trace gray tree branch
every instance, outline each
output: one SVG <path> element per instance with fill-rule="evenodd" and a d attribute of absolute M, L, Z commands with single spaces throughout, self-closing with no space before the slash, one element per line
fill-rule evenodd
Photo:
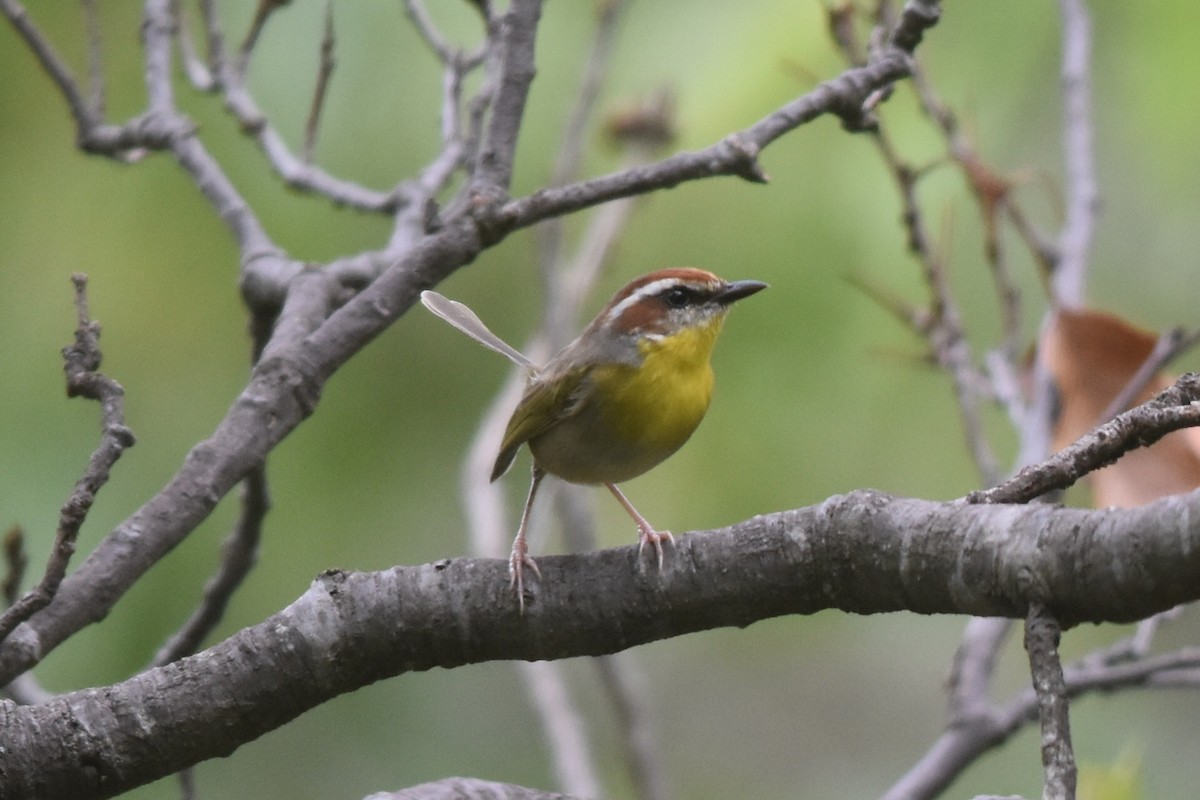
<path fill-rule="evenodd" d="M 372 573 L 327 572 L 287 609 L 207 650 L 112 686 L 74 692 L 33 707 L 0 706 L 0 738 L 8 744 L 0 780 L 3 796 L 78 799 L 108 797 L 208 758 L 221 756 L 331 698 L 381 679 L 415 671 L 502 659 L 534 660 L 605 654 L 684 633 L 833 608 L 863 614 L 902 610 L 1022 618 L 1038 602 L 1066 626 L 1086 622 L 1137 620 L 1200 597 L 1200 492 L 1169 498 L 1135 509 L 1092 511 L 1048 507 L 935 503 L 858 490 L 811 507 L 764 515 L 734 526 L 680 536 L 676 556 L 661 575 L 637 569 L 636 545 L 579 555 L 541 557 L 542 576 L 522 616 L 512 599 L 504 560 L 463 558 Z"/>

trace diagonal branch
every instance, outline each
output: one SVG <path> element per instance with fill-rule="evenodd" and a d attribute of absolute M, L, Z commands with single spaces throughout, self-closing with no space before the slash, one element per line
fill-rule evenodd
<path fill-rule="evenodd" d="M 17 626 L 51 603 L 58 591 L 75 548 L 76 539 L 99 490 L 108 480 L 112 467 L 126 449 L 135 443 L 134 434 L 124 423 L 124 391 L 118 383 L 97 371 L 102 360 L 98 342 L 101 327 L 89 317 L 86 292 L 87 276 L 77 273 L 71 277 L 75 287 L 75 301 L 78 321 L 74 345 L 64 348 L 63 355 L 68 397 L 84 397 L 100 402 L 102 410 L 102 438 L 70 497 L 61 509 L 54 545 L 43 576 L 39 584 L 10 606 L 0 618 L 0 643 L 9 636 Z"/>
<path fill-rule="evenodd" d="M 242 511 L 238 521 L 222 547 L 221 560 L 218 569 L 205 586 L 201 603 L 180 629 L 163 645 L 153 659 L 153 665 L 158 666 L 170 663 L 195 652 L 220 621 L 233 594 L 253 567 L 257 557 L 263 522 L 270 505 L 265 469 L 260 465 L 247 475 L 242 487 Z"/>
<path fill-rule="evenodd" d="M 18 0 L 0 0 L 0 10 L 27 44 L 47 74 L 58 86 L 76 123 L 76 127 L 81 133 L 99 124 L 100 120 L 93 115 L 93 108 L 85 98 L 74 75 L 66 63 L 29 17 L 27 11 Z"/>
<path fill-rule="evenodd" d="M 1027 502 L 1050 491 L 1066 489 L 1085 475 L 1114 462 L 1127 452 L 1140 447 L 1148 447 L 1175 430 L 1200 425 L 1200 373 L 1186 373 L 1175 384 L 1148 402 L 1120 415 L 1089 433 L 1043 462 L 1023 469 L 1014 477 L 991 489 L 972 492 L 964 499 L 971 503 L 1016 503 Z"/>
<path fill-rule="evenodd" d="M 475 191 L 493 197 L 506 196 L 512 179 L 517 139 L 530 87 L 535 74 L 535 42 L 537 25 L 541 12 L 541 0 L 514 0 L 499 22 L 498 74 L 490 117 L 484 131 L 475 172 Z"/>

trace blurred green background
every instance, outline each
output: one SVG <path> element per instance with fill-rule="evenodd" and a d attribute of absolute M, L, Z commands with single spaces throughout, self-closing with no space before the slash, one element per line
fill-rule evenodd
<path fill-rule="evenodd" d="M 918 269 L 906 252 L 897 196 L 870 141 L 825 118 L 774 144 L 761 159 L 773 183 L 758 187 L 729 178 L 688 184 L 643 201 L 588 312 L 635 274 L 680 263 L 773 285 L 733 314 L 715 358 L 719 385 L 711 413 L 690 444 L 664 466 L 627 486 L 647 517 L 676 531 L 715 527 L 862 486 L 929 498 L 952 498 L 976 487 L 946 378 L 921 365 L 922 344 L 846 281 L 858 275 L 921 303 Z M 0 483 L 0 526 L 25 525 L 36 575 L 44 561 L 58 511 L 97 440 L 97 407 L 64 398 L 59 350 L 73 335 L 70 273 L 88 272 L 93 316 L 103 324 L 104 370 L 127 389 L 127 421 L 138 437 L 98 499 L 79 542 L 83 553 L 162 486 L 191 446 L 210 432 L 244 384 L 249 360 L 234 244 L 195 188 L 166 155 L 128 166 L 78 154 L 65 104 L 12 29 L 0 24 Z M 645 669 L 662 753 L 676 798 L 876 797 L 922 753 L 944 725 L 943 683 L 964 619 L 824 613 L 666 641 L 627 654 Z M 268 465 L 274 503 L 258 564 L 213 641 L 278 611 L 328 567 L 370 570 L 466 553 L 456 475 L 478 418 L 507 373 L 505 364 L 418 308 L 365 350 L 329 383 L 317 414 L 275 451 Z M 1092 302 L 1154 329 L 1196 322 L 1200 201 L 1195 151 L 1200 81 L 1192 3 L 1172 2 L 1147 15 L 1137 4 L 1095 4 L 1096 146 L 1103 203 L 1088 294 Z M 492 664 L 399 677 L 336 700 L 231 755 L 197 768 L 200 797 L 351 798 L 456 774 L 551 787 L 542 739 L 511 664 Z M 670 85 L 678 98 L 680 148 L 700 148 L 752 122 L 841 69 L 818 2 L 638 2 L 625 18 L 602 113 Z M 1052 2 L 951 4 L 919 52 L 932 78 L 992 167 L 1024 177 L 1018 197 L 1045 232 L 1056 230 L 1060 212 L 1058 17 Z M 419 169 L 437 150 L 438 69 L 394 3 L 335 3 L 338 58 L 317 158 L 332 172 L 382 190 Z M 118 604 L 111 616 L 54 652 L 36 672 L 50 690 L 113 683 L 141 669 L 194 606 L 237 508 L 232 498 Z M 390 222 L 286 191 L 214 99 L 179 83 L 180 102 L 274 238 L 299 258 L 319 261 L 383 245 Z M 1141 751 L 1145 797 L 1185 796 L 1200 779 L 1195 753 L 1196 694 L 1136 692 L 1077 701 L 1073 721 L 1080 760 L 1101 766 Z M 545 182 L 591 31 L 591 3 L 548 3 L 538 45 L 539 70 L 522 134 L 516 192 L 528 192 Z M 268 24 L 251 71 L 251 88 L 278 128 L 298 144 L 313 85 L 324 4 L 295 2 Z M 921 197 L 978 347 L 992 344 L 999 324 L 971 199 L 956 171 L 943 167 L 921 185 Z M 539 300 L 533 235 L 513 236 L 442 286 L 516 343 L 528 335 Z M 110 118 L 135 114 L 144 104 L 136 4 L 103 6 Z M 971 770 L 948 795 L 1039 793 L 1038 736 L 1030 730 Z M 612 797 L 629 796 L 612 719 L 588 661 L 567 664 Z M 941 158 L 941 145 L 902 86 L 884 114 L 903 156 L 919 166 Z M 85 63 L 80 9 L 73 4 L 30 2 L 30 13 L 79 72 Z M 1042 310 L 1039 285 L 1015 238 L 1007 238 L 1032 333 Z M 603 546 L 630 543 L 634 533 L 619 508 L 594 492 Z M 429 4 L 460 42 L 475 42 L 476 25 L 465 3 Z M 1062 648 L 1071 657 L 1123 633 L 1109 626 L 1071 631 Z M 1019 640 L 1009 643 L 1001 687 L 1015 690 L 1026 678 Z M 587 173 L 613 170 L 618 157 L 594 136 Z M 999 412 L 987 420 L 1006 462 L 1015 446 Z M 254 3 L 222 9 L 236 43 Z M 173 779 L 128 794 L 140 800 L 177 797 Z M 513 520 L 526 487 L 521 464 L 507 482 Z M 1186 621 L 1171 635 L 1176 644 L 1196 637 Z M 562 548 L 555 536 L 539 552 Z"/>

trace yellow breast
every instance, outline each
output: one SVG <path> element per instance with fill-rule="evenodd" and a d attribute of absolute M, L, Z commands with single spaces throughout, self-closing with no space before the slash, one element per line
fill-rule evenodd
<path fill-rule="evenodd" d="M 647 446 L 670 454 L 684 443 L 700 423 L 710 404 L 714 381 L 710 358 L 720 324 L 718 320 L 707 327 L 688 329 L 662 339 L 645 341 L 639 346 L 644 359 L 640 367 L 612 367 L 612 376 L 597 375 L 598 383 L 608 386 L 606 412 L 618 436 L 642 442 Z"/>
<path fill-rule="evenodd" d="M 641 365 L 609 364 L 594 366 L 587 377 L 593 386 L 577 412 L 528 441 L 535 460 L 545 471 L 575 483 L 620 483 L 646 472 L 676 451 L 690 437 L 706 413 L 714 386 L 710 355 L 722 322 L 717 318 L 705 327 L 688 329 L 672 335 L 645 341 L 639 345 L 643 358 Z"/>

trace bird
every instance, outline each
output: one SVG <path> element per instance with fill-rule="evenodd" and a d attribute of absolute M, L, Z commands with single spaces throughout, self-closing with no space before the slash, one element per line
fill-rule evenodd
<path fill-rule="evenodd" d="M 490 478 L 494 482 L 509 469 L 522 445 L 532 453 L 531 482 L 509 560 L 510 584 L 524 613 L 526 568 L 541 580 L 540 570 L 528 551 L 526 533 L 538 488 L 547 473 L 571 483 L 606 486 L 633 520 L 638 528 L 639 559 L 647 545 L 653 547 L 660 572 L 664 564 L 664 543 L 675 544 L 671 532 L 655 530 L 617 486 L 652 469 L 679 449 L 695 431 L 710 405 L 714 382 L 710 356 L 731 304 L 767 288 L 767 284 L 756 280 L 727 281 L 706 270 L 688 267 L 660 269 L 632 280 L 618 291 L 576 338 L 540 367 L 490 331 L 468 307 L 430 290 L 421 293 L 421 301 L 432 312 L 481 343 L 531 371 L 530 380 L 507 425 Z"/>

